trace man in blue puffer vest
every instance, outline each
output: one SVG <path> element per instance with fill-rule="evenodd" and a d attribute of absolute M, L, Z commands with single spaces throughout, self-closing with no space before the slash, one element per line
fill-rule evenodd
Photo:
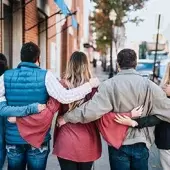
<path fill-rule="evenodd" d="M 0 170 L 2 170 L 6 156 L 5 141 L 5 118 L 1 116 L 1 115 L 6 116 L 18 116 L 16 117 L 31 115 L 29 114 L 37 113 L 41 111 L 45 108 L 44 106 L 37 103 L 32 104 L 30 105 L 18 107 L 7 106 L 7 104 L 4 97 L 0 97 L 0 166 Z M 0 77 L 7 69 L 7 60 L 5 56 L 1 53 L 0 54 Z M 0 87 L 0 91 L 4 89 Z"/>
<path fill-rule="evenodd" d="M 52 73 L 48 71 L 40 69 L 38 65 L 39 65 L 40 50 L 36 44 L 31 42 L 24 44 L 21 50 L 21 62 L 16 69 L 9 70 L 4 73 L 4 75 L 0 77 L 0 84 L 1 88 L 0 93 L 0 98 L 6 97 L 7 102 L 8 106 L 25 106 L 30 104 L 37 103 L 45 104 L 47 102 L 49 95 L 56 99 L 60 102 L 66 104 L 79 100 L 85 97 L 85 95 L 91 92 L 92 88 L 98 86 L 98 82 L 97 79 L 93 79 L 81 86 L 74 89 L 68 90 L 63 87 Z M 6 143 L 8 162 L 8 170 L 25 170 L 27 165 L 27 170 L 45 170 L 48 156 L 49 152 L 49 147 L 50 133 L 48 132 L 45 138 L 44 142 L 40 148 L 35 148 L 28 144 L 20 135 L 16 124 L 11 123 L 6 120 Z M 0 112 L 3 117 L 3 112 L 0 106 Z M 6 116 L 16 116 L 11 114 Z"/>

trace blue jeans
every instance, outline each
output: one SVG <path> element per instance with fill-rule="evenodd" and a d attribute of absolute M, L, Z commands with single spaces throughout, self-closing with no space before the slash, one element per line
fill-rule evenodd
<path fill-rule="evenodd" d="M 47 160 L 50 150 L 49 146 L 49 142 L 45 143 L 39 149 L 35 148 L 28 144 L 10 145 L 9 143 L 6 147 L 7 151 L 8 165 L 8 170 L 26 170 L 26 165 L 28 170 L 45 170 L 46 168 Z"/>
<path fill-rule="evenodd" d="M 149 152 L 145 144 L 143 143 L 136 143 L 138 144 L 128 145 L 124 145 L 118 150 L 113 147 L 109 146 L 109 158 L 110 162 L 111 170 L 148 170 L 148 164 Z"/>
<path fill-rule="evenodd" d="M 5 160 L 6 156 L 6 152 L 5 145 L 2 145 L 0 142 L 0 170 L 2 170 Z"/>
<path fill-rule="evenodd" d="M 4 123 L 5 119 L 2 117 L 0 117 L 0 170 L 2 170 L 6 156 L 5 141 L 5 124 Z"/>

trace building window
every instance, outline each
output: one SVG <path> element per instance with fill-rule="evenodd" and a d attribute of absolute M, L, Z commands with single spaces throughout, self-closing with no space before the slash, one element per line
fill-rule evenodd
<path fill-rule="evenodd" d="M 2 10 L 2 17 L 3 19 L 1 23 L 2 24 L 1 27 L 2 28 L 1 35 L 1 45 L 2 43 L 1 51 L 7 58 L 9 67 L 11 68 L 12 66 L 12 8 L 11 4 L 7 1 L 3 1 L 6 2 L 1 5 L 3 5 L 2 8 L 3 12 Z"/>
<path fill-rule="evenodd" d="M 80 32 L 79 29 L 79 25 L 78 23 L 77 30 L 77 48 L 80 49 L 80 34 L 79 36 Z"/>
<path fill-rule="evenodd" d="M 43 13 L 39 11 L 38 12 L 38 23 L 39 21 L 38 28 L 38 44 L 40 48 L 41 52 L 40 63 L 41 68 L 46 69 L 47 59 L 47 16 Z"/>

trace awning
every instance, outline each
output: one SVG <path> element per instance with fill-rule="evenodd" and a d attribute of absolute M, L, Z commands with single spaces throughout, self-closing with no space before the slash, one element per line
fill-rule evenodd
<path fill-rule="evenodd" d="M 55 2 L 61 10 L 63 14 L 63 15 L 68 16 L 70 16 L 68 15 L 72 14 L 67 5 L 65 4 L 64 0 L 54 0 Z M 78 25 L 76 20 L 74 16 L 72 15 L 71 16 L 72 18 L 72 26 L 75 28 L 77 28 Z"/>

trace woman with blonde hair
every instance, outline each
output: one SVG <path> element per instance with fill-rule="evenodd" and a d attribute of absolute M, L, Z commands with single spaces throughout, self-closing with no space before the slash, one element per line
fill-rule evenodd
<path fill-rule="evenodd" d="M 169 170 L 170 168 L 170 123 L 166 122 L 161 120 L 155 116 L 150 116 L 137 119 L 133 120 L 127 117 L 120 116 L 114 121 L 116 121 L 121 124 L 126 124 L 126 126 L 129 122 L 129 126 L 136 124 L 136 128 L 141 128 L 155 126 L 156 124 L 155 131 L 155 143 L 160 153 L 160 159 L 163 170 Z M 160 85 L 163 90 L 166 94 L 169 99 L 170 97 L 170 62 L 168 62 L 166 70 L 163 78 Z"/>
<path fill-rule="evenodd" d="M 128 128 L 128 126 L 121 126 L 113 121 L 115 113 L 110 112 L 104 116 L 98 121 L 85 124 L 78 123 L 76 124 L 68 123 L 60 127 L 56 126 L 54 136 L 54 149 L 53 154 L 57 156 L 62 170 L 91 170 L 93 162 L 98 159 L 101 155 L 101 142 L 99 132 L 100 131 L 106 141 L 111 145 L 117 145 L 114 147 L 119 147 L 122 143 Z M 72 54 L 68 64 L 65 76 L 63 80 L 62 79 L 62 84 L 68 89 L 77 87 L 89 81 L 92 76 L 90 69 L 89 62 L 87 56 L 82 52 L 77 51 Z M 87 101 L 91 99 L 94 94 L 98 89 L 93 89 L 92 93 L 88 94 L 84 99 L 74 102 L 68 105 L 60 105 L 59 111 L 59 115 L 62 116 L 68 111 L 72 110 Z M 130 113 L 123 113 L 129 116 L 132 114 L 133 117 L 141 114 L 141 110 L 136 111 L 136 108 Z M 108 128 L 112 132 L 113 136 L 108 136 Z"/>

